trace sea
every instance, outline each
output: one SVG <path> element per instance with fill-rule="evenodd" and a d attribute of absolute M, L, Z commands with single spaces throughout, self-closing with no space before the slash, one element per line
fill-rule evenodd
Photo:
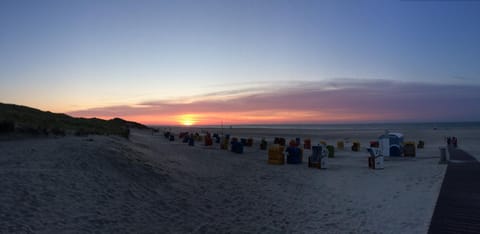
<path fill-rule="evenodd" d="M 414 123 L 360 123 L 350 124 L 352 123 L 344 124 L 257 124 L 235 125 L 225 125 L 221 126 L 219 125 L 199 126 L 197 127 L 224 128 L 251 128 L 280 129 L 290 129 L 313 130 L 371 130 L 402 129 L 406 130 L 411 129 L 431 129 L 435 130 L 464 129 L 476 129 L 480 128 L 480 122 L 416 122 Z"/>

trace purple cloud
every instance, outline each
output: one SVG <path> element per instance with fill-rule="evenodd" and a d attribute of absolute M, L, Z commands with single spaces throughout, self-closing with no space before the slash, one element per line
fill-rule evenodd
<path fill-rule="evenodd" d="M 134 107 L 128 106 L 114 106 L 76 111 L 69 113 L 76 116 L 118 116 L 126 118 L 135 118 L 135 116 L 174 116 L 187 113 L 207 113 L 213 116 L 216 113 L 229 113 L 241 115 L 248 112 L 250 116 L 264 116 L 268 113 L 289 113 L 290 117 L 298 113 L 299 121 L 313 121 L 317 114 L 319 122 L 336 122 L 346 120 L 350 122 L 362 122 L 370 120 L 375 121 L 381 120 L 386 121 L 473 121 L 480 120 L 480 86 L 468 86 L 399 82 L 383 80 L 367 80 L 363 81 L 343 79 L 329 82 L 303 82 L 287 85 L 283 85 L 276 89 L 270 90 L 264 87 L 258 88 L 250 94 L 248 89 L 225 91 L 202 95 L 199 100 L 186 103 L 167 101 L 152 101 L 141 103 Z M 220 97 L 226 94 L 234 95 L 225 100 Z M 306 115 L 310 115 L 308 119 L 303 119 Z"/>

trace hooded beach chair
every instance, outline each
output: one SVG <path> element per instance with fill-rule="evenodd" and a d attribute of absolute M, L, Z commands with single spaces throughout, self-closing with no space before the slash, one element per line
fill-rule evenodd
<path fill-rule="evenodd" d="M 327 167 L 327 158 L 326 147 L 322 145 L 318 145 L 316 146 L 312 146 L 312 154 L 308 159 L 308 166 L 311 167 L 326 169 Z"/>
<path fill-rule="evenodd" d="M 302 163 L 303 153 L 302 149 L 299 148 L 295 146 L 290 146 L 286 148 L 287 156 L 287 163 L 290 164 L 300 164 Z"/>
<path fill-rule="evenodd" d="M 283 165 L 285 162 L 285 158 L 283 153 L 284 147 L 279 145 L 280 144 L 272 144 L 268 149 L 268 163 L 270 164 Z"/>
<path fill-rule="evenodd" d="M 369 168 L 374 169 L 384 169 L 384 158 L 382 154 L 381 155 L 379 150 L 375 150 L 371 148 L 367 148 L 367 152 L 368 151 L 370 155 L 368 158 L 368 162 Z"/>

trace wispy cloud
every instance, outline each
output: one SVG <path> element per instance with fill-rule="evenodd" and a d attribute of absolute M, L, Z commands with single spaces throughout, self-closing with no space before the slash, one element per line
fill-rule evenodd
<path fill-rule="evenodd" d="M 175 124 L 177 116 L 185 114 L 196 114 L 199 124 L 205 124 L 218 123 L 221 119 L 231 123 L 306 122 L 353 122 L 376 121 L 411 121 L 480 120 L 480 86 L 459 86 L 404 82 L 396 82 L 385 80 L 367 80 L 361 81 L 349 79 L 340 79 L 323 82 L 308 81 L 277 85 L 274 89 L 275 83 L 251 89 L 240 88 L 209 93 L 193 97 L 188 97 L 188 102 L 165 100 L 143 102 L 136 106 L 114 106 L 76 111 L 69 113 L 76 116 L 88 116 L 111 117 L 118 116 L 148 123 Z"/>
<path fill-rule="evenodd" d="M 474 81 L 477 80 L 472 77 L 470 77 L 459 75 L 455 75 L 451 77 L 452 80 L 464 82 L 467 81 Z"/>

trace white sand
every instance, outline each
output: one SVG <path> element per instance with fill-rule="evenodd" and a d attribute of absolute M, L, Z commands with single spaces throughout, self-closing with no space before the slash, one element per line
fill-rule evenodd
<path fill-rule="evenodd" d="M 217 144 L 212 147 L 206 147 L 198 141 L 193 148 L 179 141 L 169 142 L 160 134 L 154 135 L 144 131 L 133 131 L 130 141 L 114 137 L 69 137 L 54 139 L 37 139 L 0 142 L 0 232 L 32 232 L 43 233 L 72 232 L 191 233 L 259 233 L 426 233 L 445 171 L 446 165 L 439 165 L 439 146 L 443 145 L 443 136 L 450 135 L 450 130 L 414 130 L 404 131 L 406 140 L 426 140 L 426 148 L 418 151 L 416 158 L 399 158 L 386 161 L 384 170 L 370 170 L 367 166 L 367 154 L 364 149 L 360 152 L 351 152 L 347 143 L 345 151 L 337 151 L 327 170 L 311 169 L 306 164 L 275 166 L 266 164 L 267 152 L 258 150 L 258 140 L 253 148 L 246 147 L 243 155 L 221 150 Z M 383 132 L 375 130 L 357 132 L 347 131 L 303 131 L 291 135 L 310 136 L 314 143 L 322 139 L 333 145 L 339 139 L 360 140 L 362 147 Z M 279 136 L 289 137 L 286 130 L 273 130 L 231 129 L 232 136 L 251 136 L 257 138 Z M 459 138 L 479 135 L 463 130 L 456 133 Z M 307 149 L 303 159 L 310 153 Z"/>

